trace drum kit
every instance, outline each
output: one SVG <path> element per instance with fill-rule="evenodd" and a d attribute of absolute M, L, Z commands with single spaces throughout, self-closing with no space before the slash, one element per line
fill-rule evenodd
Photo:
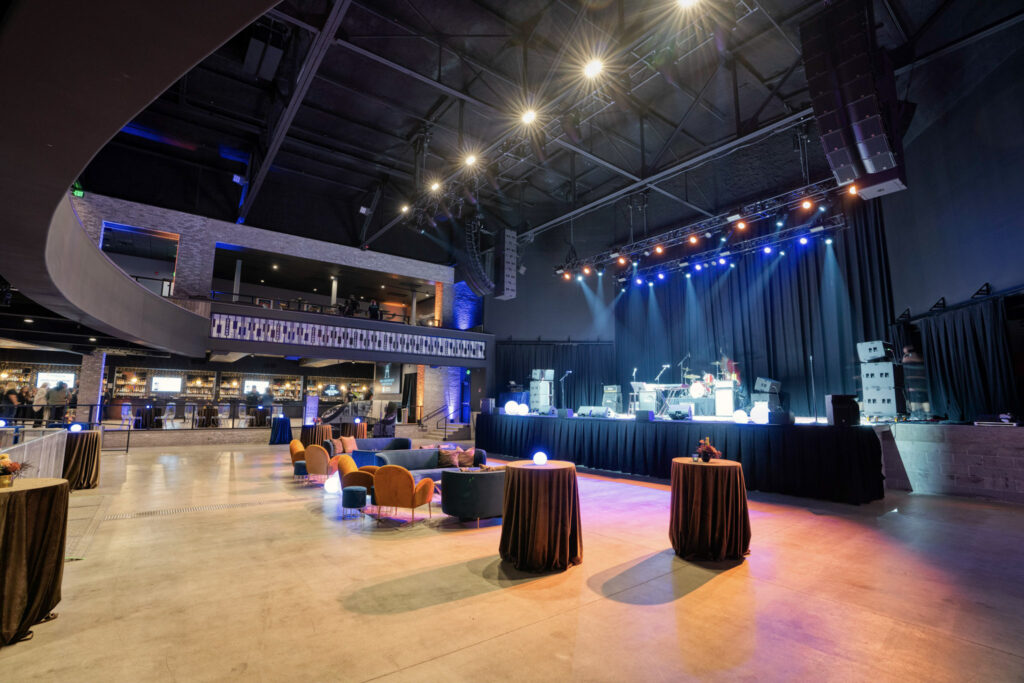
<path fill-rule="evenodd" d="M 728 373 L 726 365 L 719 361 L 714 361 L 709 364 L 715 368 L 714 372 L 706 372 L 702 374 L 692 373 L 689 367 L 682 368 L 682 380 L 681 387 L 684 393 L 693 399 L 698 399 L 711 397 L 717 382 L 727 382 L 738 383 L 738 376 L 736 372 Z"/>
<path fill-rule="evenodd" d="M 631 381 L 633 392 L 630 397 L 630 412 L 637 410 L 654 410 L 660 415 L 666 412 L 670 406 L 683 401 L 701 399 L 715 399 L 716 389 L 735 388 L 740 381 L 736 372 L 729 372 L 730 366 L 735 366 L 734 362 L 712 361 L 710 370 L 702 373 L 692 372 L 688 366 L 684 367 L 685 359 L 679 365 L 681 372 L 681 382 L 677 384 L 662 384 L 657 382 L 668 366 L 664 365 L 653 383 Z"/>

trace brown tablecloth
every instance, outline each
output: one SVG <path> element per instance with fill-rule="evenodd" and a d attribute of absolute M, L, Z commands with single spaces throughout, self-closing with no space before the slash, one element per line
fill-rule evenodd
<path fill-rule="evenodd" d="M 582 562 L 582 539 L 579 500 L 575 464 L 565 461 L 549 461 L 546 465 L 536 466 L 530 461 L 509 463 L 506 469 L 504 493 L 502 531 L 499 548 L 501 558 L 512 563 L 516 569 L 539 572 L 564 569 Z"/>
<path fill-rule="evenodd" d="M 358 439 L 363 439 L 367 438 L 367 426 L 365 422 L 360 422 L 359 424 L 351 423 L 342 423 L 340 426 L 339 435 L 341 436 L 354 437 Z"/>
<path fill-rule="evenodd" d="M 97 488 L 100 470 L 101 433 L 96 430 L 78 432 L 69 432 L 67 435 L 62 476 L 67 479 L 72 490 Z"/>
<path fill-rule="evenodd" d="M 705 559 L 710 560 L 739 559 L 749 552 L 751 533 L 743 471 L 739 462 L 717 459 L 706 463 L 686 458 L 673 458 L 671 468 L 671 504 L 669 536 L 676 554 L 686 559 Z"/>
<path fill-rule="evenodd" d="M 300 434 L 300 441 L 304 447 L 311 445 L 321 445 L 326 441 L 332 439 L 332 430 L 330 425 L 314 425 L 312 426 L 302 426 Z"/>
<path fill-rule="evenodd" d="M 46 478 L 18 478 L 12 488 L 0 489 L 0 646 L 7 645 L 19 639 L 52 610 L 60 602 L 70 487 L 66 480 Z"/>

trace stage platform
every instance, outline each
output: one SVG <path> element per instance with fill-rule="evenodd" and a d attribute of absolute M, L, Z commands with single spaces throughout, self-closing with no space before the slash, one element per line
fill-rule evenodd
<path fill-rule="evenodd" d="M 494 454 L 526 459 L 539 449 L 552 458 L 572 461 L 581 467 L 668 479 L 672 458 L 693 454 L 700 439 L 707 437 L 727 458 L 742 463 L 747 489 L 857 504 L 879 499 L 884 496 L 881 445 L 872 427 L 839 427 L 815 424 L 782 426 L 713 421 L 668 421 L 638 422 L 630 419 L 568 418 L 479 414 L 476 425 L 476 445 Z"/>

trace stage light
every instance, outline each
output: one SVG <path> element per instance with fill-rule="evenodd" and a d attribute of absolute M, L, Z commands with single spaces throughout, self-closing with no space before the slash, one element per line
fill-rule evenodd
<path fill-rule="evenodd" d="M 692 278 L 690 273 L 686 273 L 685 276 L 688 279 Z"/>
<path fill-rule="evenodd" d="M 620 256 L 617 260 L 620 266 L 621 265 L 626 265 L 627 261 L 628 260 L 624 257 Z"/>
<path fill-rule="evenodd" d="M 357 417 L 354 419 L 354 423 L 356 424 L 360 424 L 361 422 L 361 418 Z"/>
<path fill-rule="evenodd" d="M 766 246 L 762 249 L 765 254 L 769 254 L 772 253 L 772 249 L 770 246 Z"/>
<path fill-rule="evenodd" d="M 278 270 L 278 265 L 276 264 L 272 264 L 272 270 Z"/>
<path fill-rule="evenodd" d="M 564 271 L 566 272 L 563 272 L 563 278 L 568 281 L 569 280 L 571 279 L 571 275 L 568 271 Z"/>
<path fill-rule="evenodd" d="M 521 119 L 524 124 L 529 125 L 535 122 L 537 117 L 535 110 L 529 109 L 522 113 Z"/>
<path fill-rule="evenodd" d="M 511 401 L 507 401 L 504 407 L 506 414 L 510 415 L 514 415 L 518 414 L 518 408 L 519 404 L 513 400 L 509 400 Z"/>
<path fill-rule="evenodd" d="M 547 454 L 542 451 L 537 451 L 539 452 L 534 453 L 532 457 L 533 462 L 535 465 L 542 466 L 546 464 L 548 460 Z"/>
<path fill-rule="evenodd" d="M 832 238 L 828 238 L 825 240 L 825 244 L 827 245 L 831 245 L 833 241 Z"/>
<path fill-rule="evenodd" d="M 94 337 L 90 337 L 89 340 L 91 342 L 96 342 L 97 340 L 98 339 Z"/>
<path fill-rule="evenodd" d="M 341 492 L 342 486 L 339 478 L 341 474 L 335 473 L 326 480 L 323 487 L 326 494 L 332 495 L 336 495 Z"/>
<path fill-rule="evenodd" d="M 723 258 L 719 258 L 718 263 L 722 265 L 724 265 L 726 264 L 726 260 Z"/>
<path fill-rule="evenodd" d="M 655 251 L 657 254 L 661 254 L 664 252 L 664 248 L 660 245 L 659 245 L 655 247 Z"/>
<path fill-rule="evenodd" d="M 826 207 L 824 206 L 819 206 L 818 211 L 820 212 L 824 212 L 826 211 Z"/>
<path fill-rule="evenodd" d="M 727 241 L 727 237 L 723 236 L 721 237 L 720 238 L 720 242 L 724 243 L 725 242 Z"/>
<path fill-rule="evenodd" d="M 435 192 L 439 191 L 441 187 L 440 183 L 435 181 L 430 186 L 430 190 L 434 192 Z"/>
<path fill-rule="evenodd" d="M 639 263 L 639 261 L 637 260 L 633 260 L 632 262 L 632 266 L 635 267 L 637 267 Z"/>
<path fill-rule="evenodd" d="M 780 250 L 779 255 L 781 256 L 785 256 L 786 252 L 784 250 Z"/>
<path fill-rule="evenodd" d="M 781 220 L 777 220 L 776 222 L 776 226 L 781 228 L 782 226 L 783 228 L 784 222 Z"/>
<path fill-rule="evenodd" d="M 801 205 L 803 209 L 808 210 L 812 208 L 813 207 L 813 203 L 809 200 L 803 200 L 801 204 Z"/>
<path fill-rule="evenodd" d="M 689 241 L 692 244 L 696 244 L 698 240 L 696 236 L 690 236 Z"/>
<path fill-rule="evenodd" d="M 760 425 L 768 424 L 770 411 L 769 410 L 767 402 L 761 401 L 756 402 L 750 413 L 751 420 Z"/>
<path fill-rule="evenodd" d="M 659 280 L 664 280 L 665 278 L 665 277 L 664 273 L 658 273 L 658 275 L 657 276 Z"/>
<path fill-rule="evenodd" d="M 590 79 L 596 78 L 603 70 L 603 64 L 601 60 L 596 58 L 589 61 L 584 67 L 584 75 Z"/>
<path fill-rule="evenodd" d="M 603 269 L 599 269 L 597 272 L 598 277 L 599 277 L 603 276 L 604 272 L 604 270 Z"/>
<path fill-rule="evenodd" d="M 679 8 L 684 9 L 690 9 L 695 7 L 699 4 L 700 0 L 677 0 L 676 3 Z"/>
<path fill-rule="evenodd" d="M 736 223 L 736 228 L 740 230 L 744 230 L 747 226 L 747 225 L 744 221 L 740 221 Z"/>
<path fill-rule="evenodd" d="M 733 421 L 737 424 L 746 424 L 748 420 L 748 416 L 746 412 L 741 409 L 737 409 L 733 414 Z"/>
<path fill-rule="evenodd" d="M 730 263 L 730 268 L 734 268 L 736 267 L 735 263 Z"/>
<path fill-rule="evenodd" d="M 71 432 L 75 432 L 76 433 L 82 431 L 82 427 L 81 425 L 76 423 L 77 424 L 72 424 L 69 428 L 70 433 Z"/>
<path fill-rule="evenodd" d="M 582 274 L 577 274 L 576 278 L 578 282 L 579 281 L 582 282 L 583 280 L 584 279 Z"/>
<path fill-rule="evenodd" d="M 408 212 L 409 210 L 409 206 L 407 205 L 402 205 L 400 208 L 400 212 L 404 214 Z"/>
<path fill-rule="evenodd" d="M 25 318 L 24 317 L 23 322 L 27 324 L 31 324 L 34 323 L 34 319 L 30 318 Z"/>
<path fill-rule="evenodd" d="M 636 278 L 635 283 L 638 285 L 642 285 L 643 283 L 642 279 L 640 278 Z"/>
<path fill-rule="evenodd" d="M 465 157 L 464 162 L 466 166 L 472 166 L 477 162 L 477 158 L 474 154 L 470 154 Z"/>
<path fill-rule="evenodd" d="M 7 425 L 6 421 L 2 419 L 0 419 L 0 428 L 6 427 Z"/>
<path fill-rule="evenodd" d="M 592 269 L 588 266 L 584 266 L 583 270 L 583 274 L 586 275 L 590 275 Z"/>
<path fill-rule="evenodd" d="M 858 191 L 857 187 L 855 184 L 850 186 L 847 192 L 851 195 L 857 195 Z"/>
<path fill-rule="evenodd" d="M 699 264 L 698 264 L 694 267 L 696 271 L 700 271 L 702 270 L 702 266 Z"/>
<path fill-rule="evenodd" d="M 806 245 L 808 242 L 808 238 L 806 237 L 803 237 L 799 238 L 799 243 L 802 245 Z"/>

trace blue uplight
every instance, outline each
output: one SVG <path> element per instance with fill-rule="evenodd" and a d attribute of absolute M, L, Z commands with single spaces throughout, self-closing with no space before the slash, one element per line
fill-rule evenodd
<path fill-rule="evenodd" d="M 643 280 L 640 278 L 636 278 L 635 282 L 638 286 L 639 285 L 643 284 Z"/>
<path fill-rule="evenodd" d="M 718 263 L 722 265 L 724 265 L 726 264 L 726 260 L 723 258 L 719 258 Z"/>
<path fill-rule="evenodd" d="M 799 239 L 799 243 L 802 245 L 806 245 L 808 242 L 808 238 L 806 237 L 802 237 Z"/>
<path fill-rule="evenodd" d="M 772 249 L 770 246 L 766 246 L 762 249 L 765 254 L 769 254 L 772 253 Z"/>
<path fill-rule="evenodd" d="M 702 266 L 699 264 L 695 265 L 695 271 L 700 271 L 702 270 Z"/>
<path fill-rule="evenodd" d="M 664 280 L 665 278 L 665 277 L 664 273 L 658 273 L 658 276 L 657 276 L 659 280 Z"/>

